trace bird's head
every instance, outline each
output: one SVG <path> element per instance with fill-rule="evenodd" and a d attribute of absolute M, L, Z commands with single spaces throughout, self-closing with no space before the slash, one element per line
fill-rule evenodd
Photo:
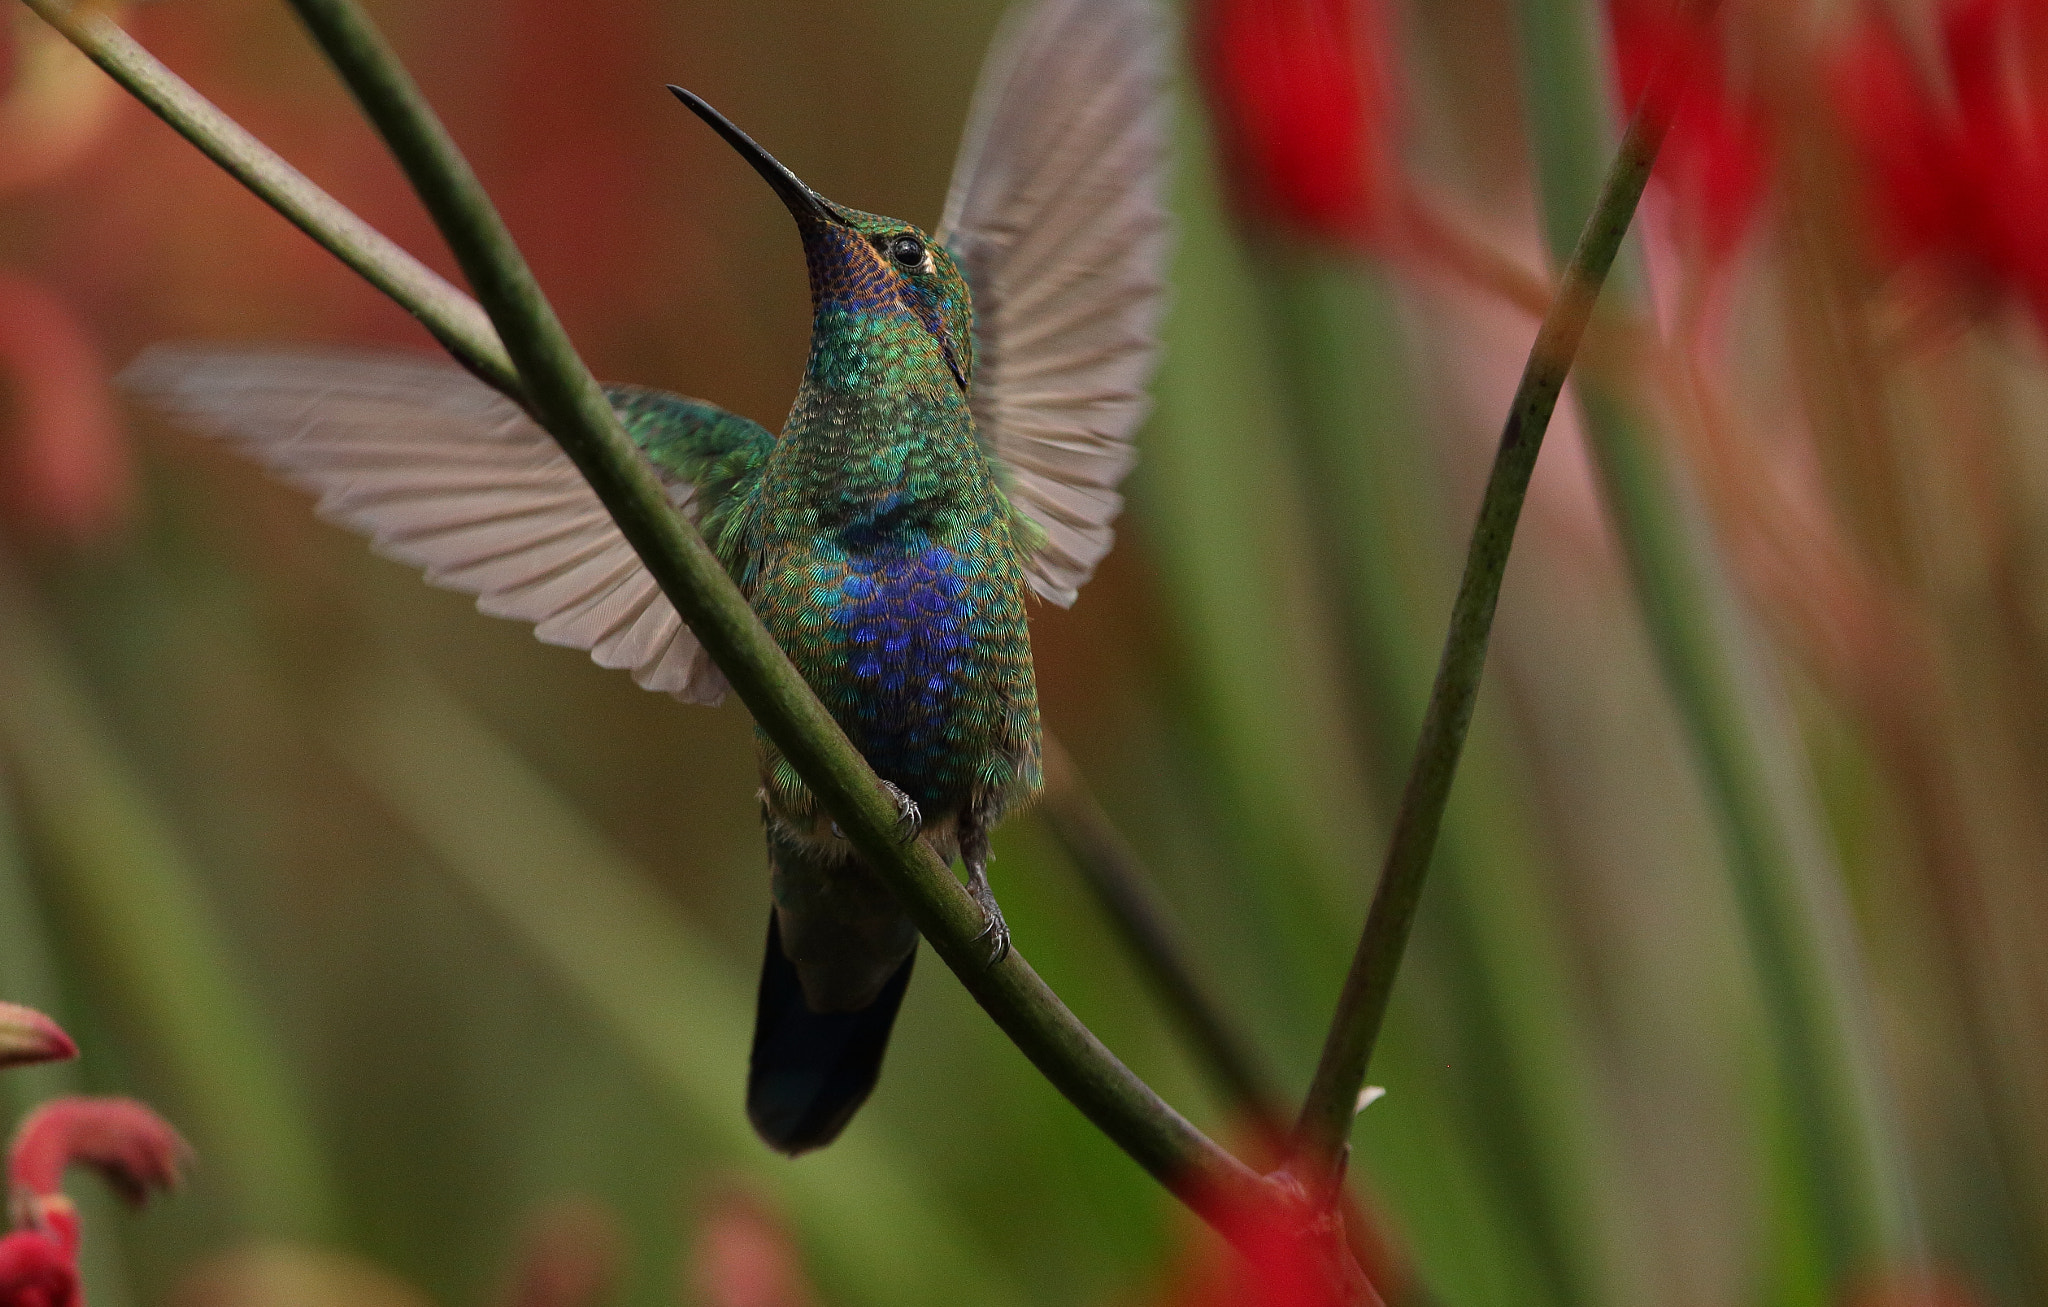
<path fill-rule="evenodd" d="M 969 387 L 973 369 L 972 307 L 968 285 L 950 251 L 909 222 L 848 208 L 823 198 L 699 96 L 672 85 L 668 89 L 730 144 L 769 184 L 796 220 L 805 250 L 814 311 L 821 322 L 829 314 L 867 321 L 898 319 L 914 323 L 934 339 L 963 392 Z"/>

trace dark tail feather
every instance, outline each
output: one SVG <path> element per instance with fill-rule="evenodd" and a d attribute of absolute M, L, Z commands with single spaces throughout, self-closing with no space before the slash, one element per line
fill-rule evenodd
<path fill-rule="evenodd" d="M 761 975 L 747 1089 L 747 1111 L 756 1130 L 770 1146 L 790 1156 L 821 1147 L 834 1140 L 874 1088 L 893 1024 L 909 980 L 916 953 L 913 949 L 867 1008 L 847 1013 L 816 1013 L 806 1005 L 796 969 L 783 952 L 776 915 L 771 909 L 767 947 Z"/>

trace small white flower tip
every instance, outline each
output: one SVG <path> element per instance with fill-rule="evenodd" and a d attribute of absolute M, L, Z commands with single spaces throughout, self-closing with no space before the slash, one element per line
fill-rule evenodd
<path fill-rule="evenodd" d="M 1366 1086 L 1359 1094 L 1354 1110 L 1354 1115 L 1361 1113 L 1373 1103 L 1384 1097 L 1387 1092 L 1385 1088 L 1377 1086 Z"/>

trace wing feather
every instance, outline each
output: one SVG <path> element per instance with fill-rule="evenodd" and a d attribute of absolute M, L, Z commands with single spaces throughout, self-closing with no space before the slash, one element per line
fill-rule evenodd
<path fill-rule="evenodd" d="M 974 295 L 977 339 L 972 399 L 978 428 L 1006 476 L 1012 501 L 1047 537 L 1028 564 L 1031 584 L 1048 601 L 1069 606 L 1114 539 L 1111 524 L 1124 502 L 1114 490 L 1136 461 L 1131 438 L 1150 407 L 1146 388 L 1157 365 L 1168 239 L 1164 200 L 1168 134 L 1164 90 L 1168 32 L 1154 0 L 1042 0 L 1011 12 L 985 68 L 938 233 L 964 269 Z"/>
<path fill-rule="evenodd" d="M 514 405 L 455 367 L 398 354 L 250 353 L 162 346 L 145 353 L 122 376 L 124 384 L 200 430 L 229 437 L 275 472 L 318 495 L 321 515 L 367 534 L 378 552 L 423 569 L 430 583 L 475 595 L 483 613 L 530 622 L 544 642 L 587 650 L 602 667 L 629 670 L 640 685 L 692 702 L 717 703 L 728 687 L 574 465 L 545 432 Z M 694 521 L 700 510 L 691 485 L 657 463 L 672 502 Z"/>

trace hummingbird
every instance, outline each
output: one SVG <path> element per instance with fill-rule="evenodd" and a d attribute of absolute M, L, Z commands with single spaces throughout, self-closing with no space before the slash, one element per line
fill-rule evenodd
<path fill-rule="evenodd" d="M 781 433 L 705 401 L 633 385 L 605 388 L 623 427 L 663 482 L 672 506 L 700 529 L 762 620 L 888 789 L 906 832 L 964 869 L 993 965 L 1011 940 L 987 876 L 990 830 L 1041 788 L 1041 728 L 1026 597 L 1068 606 L 1108 549 L 1156 361 L 1165 290 L 1166 28 L 1152 0 L 1034 0 L 1007 15 L 982 72 L 941 219 L 933 231 L 826 199 L 697 95 L 668 88 L 763 178 L 795 221 L 808 272 L 813 321 L 806 370 Z M 588 650 L 596 662 L 685 701 L 717 704 L 728 687 L 575 467 L 524 410 L 451 364 L 409 355 L 155 346 L 125 372 L 123 382 L 199 431 L 226 436 L 285 478 L 317 493 L 320 514 L 369 535 L 377 551 L 424 569 L 428 582 L 474 594 L 483 613 L 532 622 L 541 641 Z M 915 959 L 919 935 L 885 883 L 855 852 L 788 761 L 757 731 L 760 791 L 772 896 L 746 1091 L 748 1117 L 768 1145 L 791 1156 L 830 1143 L 872 1092 Z"/>

